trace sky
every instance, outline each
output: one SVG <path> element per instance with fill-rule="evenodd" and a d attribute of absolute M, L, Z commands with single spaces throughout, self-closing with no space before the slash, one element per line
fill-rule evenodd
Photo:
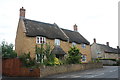
<path fill-rule="evenodd" d="M 118 44 L 118 3 L 120 0 L 0 0 L 0 43 L 4 40 L 8 42 L 9 43 L 11 43 L 15 44 L 15 40 L 16 34 L 19 18 L 19 10 L 22 6 L 23 7 L 26 9 L 26 13 L 25 17 L 28 19 L 39 21 L 47 23 L 51 23 L 51 24 L 55 23 L 60 27 L 66 29 L 73 30 L 73 26 L 75 23 L 78 27 L 78 32 L 84 36 L 92 45 L 93 42 L 93 38 L 96 38 L 96 42 L 102 44 L 106 44 L 106 42 L 109 42 L 110 46 L 116 48 L 116 47 Z"/>

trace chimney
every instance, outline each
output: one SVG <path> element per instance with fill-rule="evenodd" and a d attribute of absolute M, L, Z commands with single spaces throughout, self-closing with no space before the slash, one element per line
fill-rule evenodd
<path fill-rule="evenodd" d="M 118 53 L 120 56 L 120 50 L 119 46 L 117 46 Z"/>
<path fill-rule="evenodd" d="M 117 49 L 119 49 L 119 46 L 117 46 Z"/>
<path fill-rule="evenodd" d="M 20 8 L 20 18 L 25 18 L 25 10 L 22 6 L 22 8 Z"/>
<path fill-rule="evenodd" d="M 73 25 L 74 31 L 79 31 L 77 29 L 77 25 L 75 23 L 74 27 Z"/>
<path fill-rule="evenodd" d="M 96 38 L 93 39 L 94 43 L 96 43 Z"/>
<path fill-rule="evenodd" d="M 109 46 L 109 42 L 106 42 L 106 45 Z"/>

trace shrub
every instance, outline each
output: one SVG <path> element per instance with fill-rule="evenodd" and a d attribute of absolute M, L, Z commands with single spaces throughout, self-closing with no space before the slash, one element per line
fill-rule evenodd
<path fill-rule="evenodd" d="M 59 60 L 59 59 L 55 57 L 54 60 L 54 65 L 59 65 L 63 63 Z"/>
<path fill-rule="evenodd" d="M 3 41 L 1 45 L 2 53 L 2 57 L 5 58 L 13 58 L 17 57 L 17 53 L 13 50 L 13 46 L 14 48 L 13 44 L 7 44 L 7 42 Z"/>
<path fill-rule="evenodd" d="M 44 65 L 48 66 L 61 65 L 62 63 L 58 58 L 54 57 L 54 59 L 49 61 L 47 60 L 44 61 Z"/>
<path fill-rule="evenodd" d="M 35 48 L 37 57 L 37 62 L 40 62 L 42 65 L 44 58 L 44 51 L 45 51 L 42 43 L 40 48 L 39 46 L 38 48 L 37 44 Z"/>
<path fill-rule="evenodd" d="M 81 54 L 79 50 L 79 48 L 78 50 L 75 46 L 71 48 L 68 52 L 68 58 L 66 60 L 67 63 L 70 64 L 75 64 L 80 63 L 81 58 Z"/>
<path fill-rule="evenodd" d="M 57 58 L 56 58 L 54 54 L 51 53 L 51 46 L 48 44 L 47 43 L 44 47 L 44 44 L 41 44 L 41 46 L 39 48 L 36 44 L 36 49 L 37 61 L 41 63 L 39 64 L 52 66 L 55 65 L 60 65 L 61 63 L 61 61 Z M 45 57 L 47 58 L 44 58 Z"/>
<path fill-rule="evenodd" d="M 25 53 L 19 56 L 19 57 L 25 67 L 31 67 L 31 68 L 35 66 L 36 65 L 36 61 L 35 58 L 33 60 L 30 56 L 30 53 Z"/>

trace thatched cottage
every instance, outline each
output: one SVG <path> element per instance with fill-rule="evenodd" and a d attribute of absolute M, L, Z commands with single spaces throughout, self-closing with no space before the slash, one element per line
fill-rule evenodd
<path fill-rule="evenodd" d="M 25 17 L 25 9 L 22 7 L 20 10 L 20 16 L 18 24 L 17 32 L 16 33 L 15 46 L 15 50 L 19 56 L 22 53 L 26 53 L 30 52 L 31 57 L 34 58 L 36 56 L 35 51 L 35 46 L 37 45 L 49 43 L 51 46 L 53 50 L 53 51 L 56 55 L 56 57 L 63 56 L 67 53 L 71 46 L 72 47 L 74 45 L 78 48 L 79 48 L 83 58 L 82 59 L 83 62 L 87 62 L 91 61 L 91 53 L 90 44 L 77 30 L 77 25 L 74 25 L 74 31 L 69 30 L 60 28 L 57 24 L 53 23 L 55 24 L 46 23 L 38 21 L 27 19 Z M 57 51 L 59 52 L 56 52 Z"/>

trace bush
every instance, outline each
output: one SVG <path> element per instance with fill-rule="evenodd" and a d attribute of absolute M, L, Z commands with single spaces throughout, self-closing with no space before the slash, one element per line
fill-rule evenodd
<path fill-rule="evenodd" d="M 7 42 L 3 41 L 1 45 L 2 53 L 2 57 L 5 58 L 13 58 L 17 57 L 17 53 L 13 50 L 13 44 L 7 44 Z"/>
<path fill-rule="evenodd" d="M 44 61 L 44 65 L 48 66 L 61 65 L 62 63 L 58 58 L 54 57 L 54 59 L 50 61 L 46 60 Z"/>
<path fill-rule="evenodd" d="M 36 62 L 35 58 L 33 59 L 31 59 L 30 54 L 30 53 L 25 54 L 27 53 L 25 53 L 19 56 L 19 57 L 25 67 L 30 67 L 31 68 L 36 66 Z"/>
<path fill-rule="evenodd" d="M 41 46 L 42 47 L 39 47 L 36 45 L 35 49 L 37 57 L 37 62 L 40 62 L 41 65 L 43 63 L 45 52 L 44 54 L 45 51 L 42 43 Z"/>
<path fill-rule="evenodd" d="M 61 65 L 62 63 L 59 59 L 55 57 L 54 60 L 54 65 Z"/>
<path fill-rule="evenodd" d="M 68 58 L 66 60 L 67 63 L 70 64 L 76 64 L 81 63 L 80 59 L 81 61 L 81 53 L 79 52 L 79 48 L 78 50 L 75 46 L 71 48 L 68 52 Z"/>
<path fill-rule="evenodd" d="M 118 60 L 117 61 L 117 65 L 120 66 L 120 59 Z"/>
<path fill-rule="evenodd" d="M 44 47 L 44 44 L 41 44 L 39 48 L 36 44 L 36 51 L 37 57 L 37 61 L 41 63 L 39 64 L 50 66 L 56 65 L 60 65 L 61 63 L 61 62 L 57 57 L 56 59 L 55 54 L 52 54 L 51 51 L 51 46 L 48 44 L 47 43 Z M 40 55 L 40 56 L 39 57 L 39 55 Z M 45 57 L 47 58 L 44 58 Z"/>

